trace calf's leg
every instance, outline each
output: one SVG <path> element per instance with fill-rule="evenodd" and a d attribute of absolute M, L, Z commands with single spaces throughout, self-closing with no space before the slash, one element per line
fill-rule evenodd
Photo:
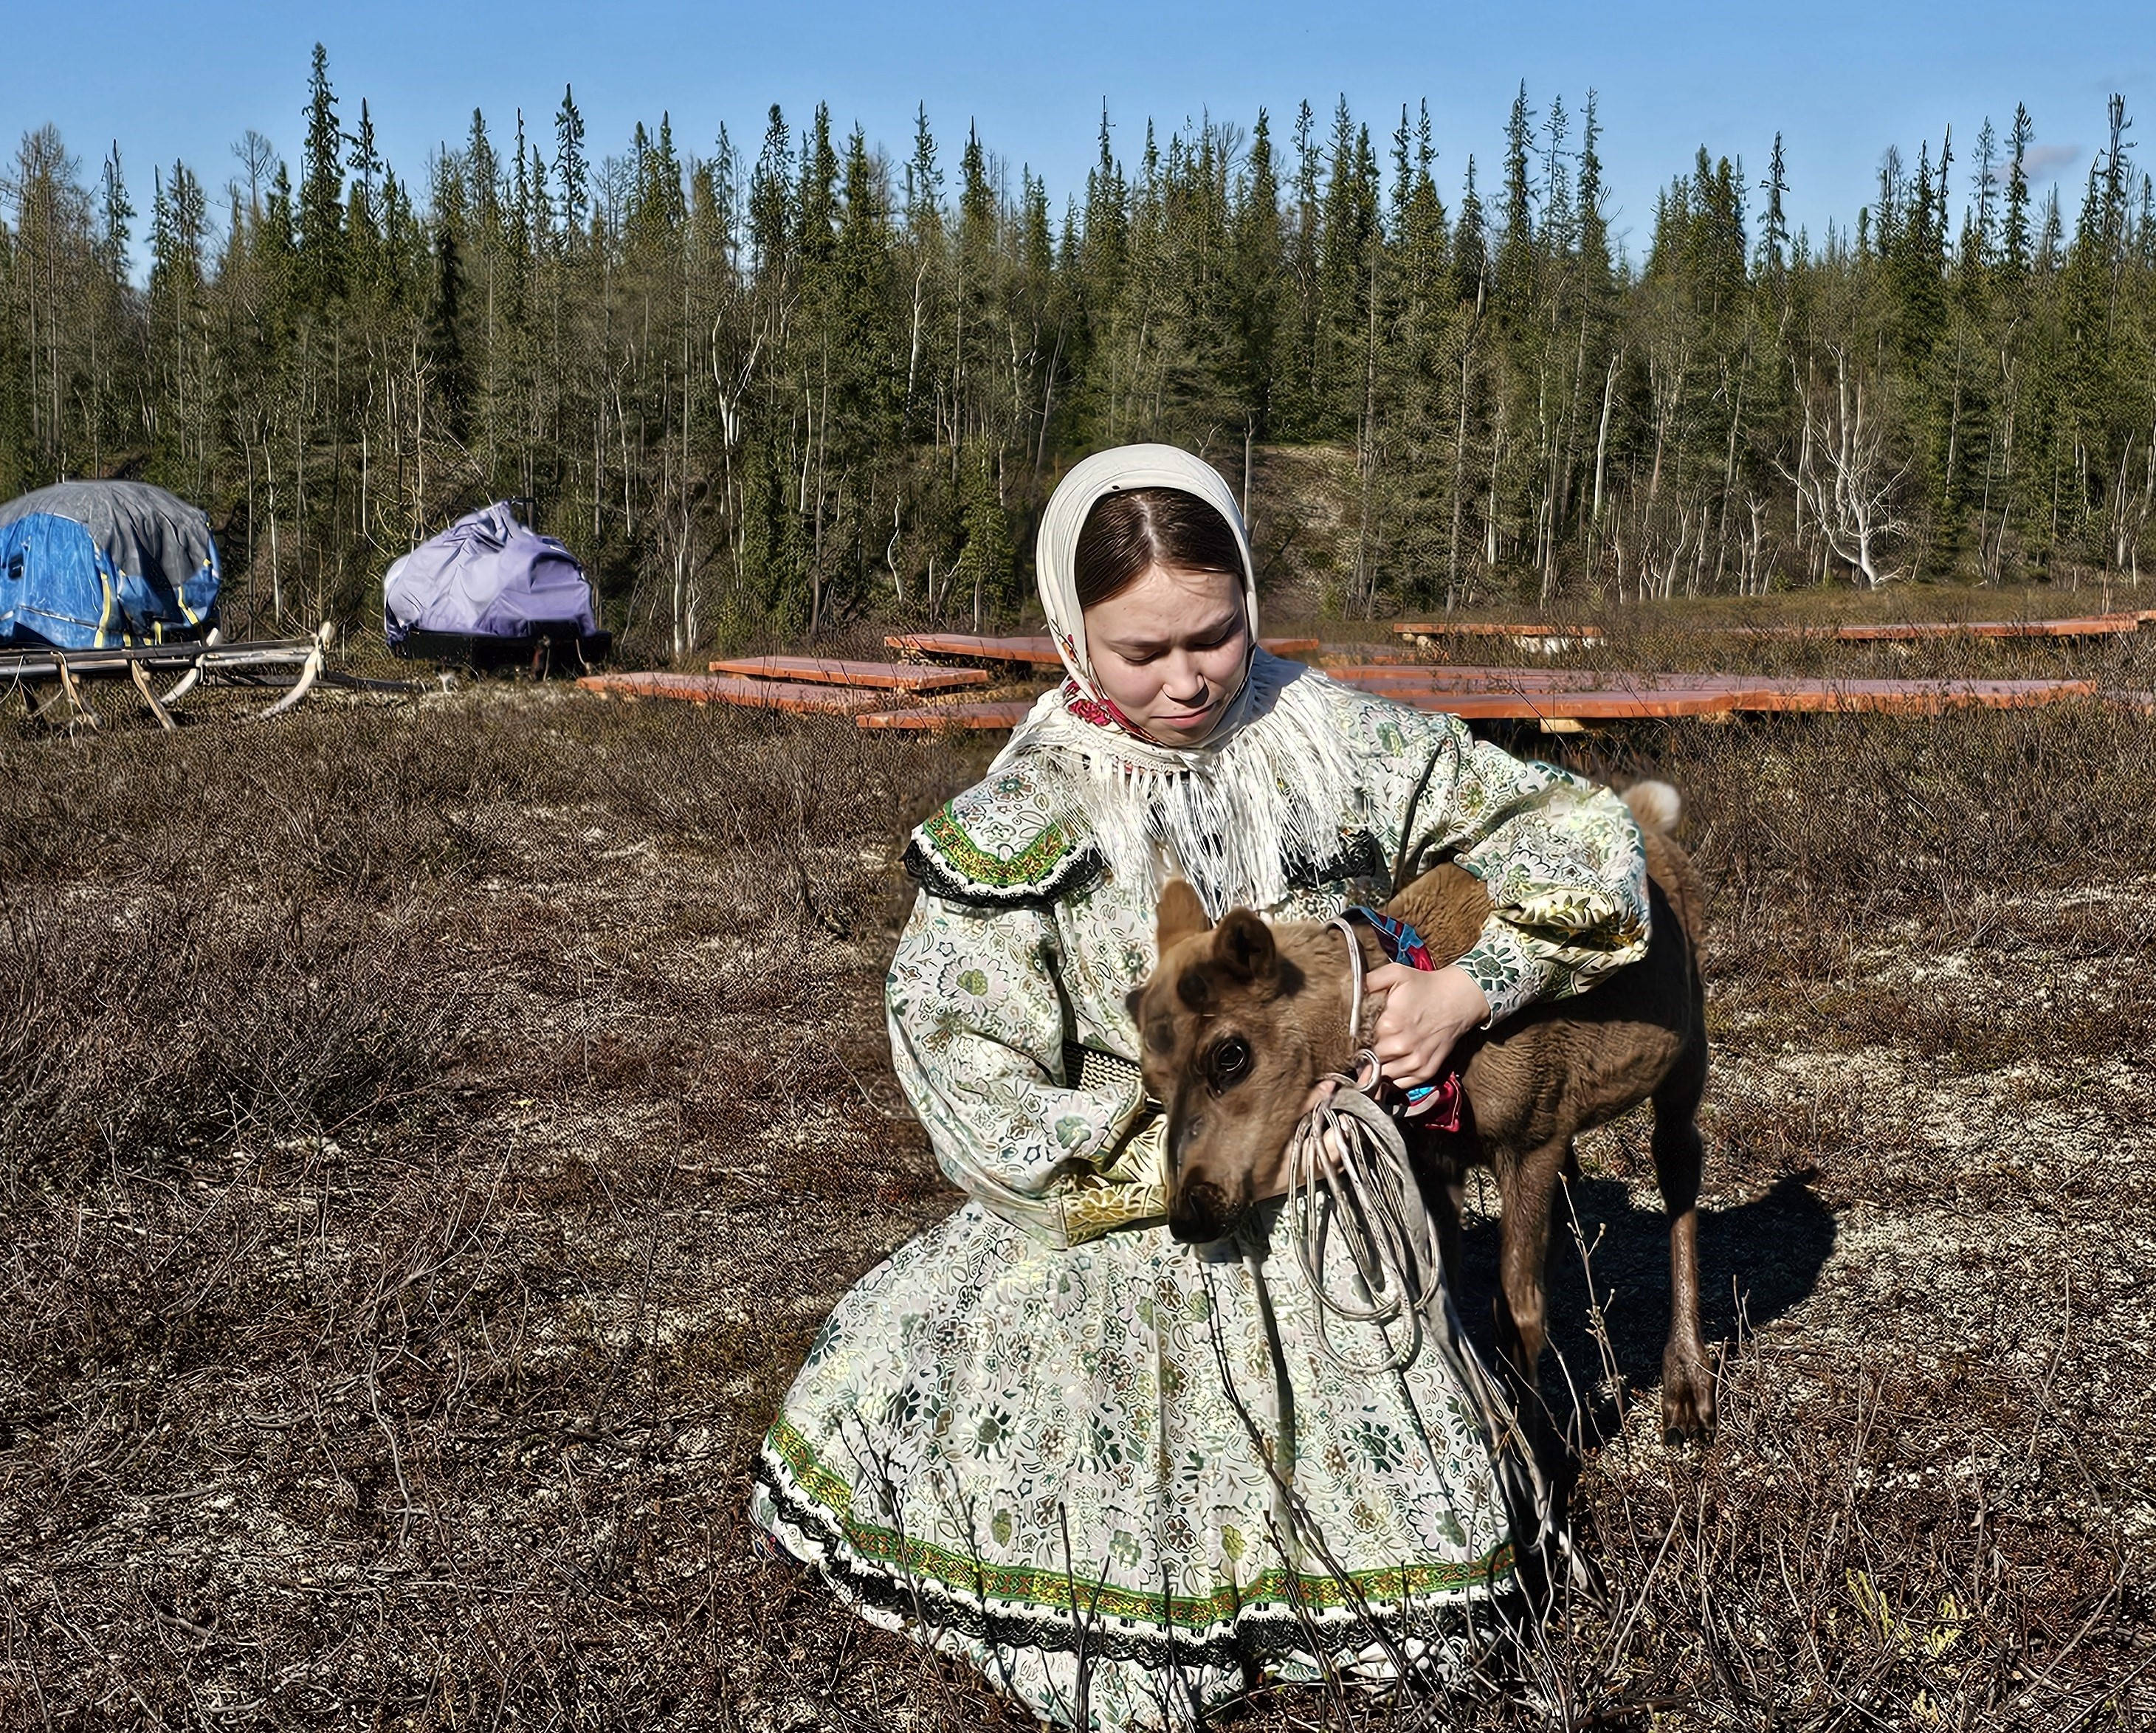
<path fill-rule="evenodd" d="M 1695 1120 L 1707 1071 L 1704 1043 L 1696 1041 L 1653 1096 L 1655 1122 L 1652 1146 L 1657 1179 L 1670 1221 L 1671 1326 L 1663 1367 L 1662 1407 L 1666 1433 L 1673 1437 L 1711 1435 L 1716 1422 L 1713 1376 L 1700 1331 L 1697 1199 L 1702 1176 L 1703 1149 Z"/>
<path fill-rule="evenodd" d="M 1410 1135 L 1409 1141 L 1409 1161 L 1419 1194 L 1435 1226 L 1442 1274 L 1447 1289 L 1457 1300 L 1462 1279 L 1462 1223 L 1465 1199 L 1465 1161 L 1455 1152 L 1433 1140 Z"/>
<path fill-rule="evenodd" d="M 1543 1435 L 1538 1363 L 1546 1339 L 1546 1275 L 1550 1214 L 1556 1178 L 1571 1146 L 1568 1136 L 1537 1147 L 1515 1162 L 1499 1159 L 1497 1167 L 1502 1196 L 1499 1291 L 1493 1301 L 1497 1350 L 1515 1385 L 1515 1397 L 1533 1433 Z"/>

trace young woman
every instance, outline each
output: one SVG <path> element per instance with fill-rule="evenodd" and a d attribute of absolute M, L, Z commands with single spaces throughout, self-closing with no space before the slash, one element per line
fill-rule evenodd
<path fill-rule="evenodd" d="M 1178 449 L 1147 444 L 1099 453 L 1072 470 L 1051 499 L 1038 539 L 1039 588 L 1069 678 L 1037 705 L 983 782 L 921 826 L 906 854 L 921 892 L 889 971 L 887 1000 L 895 1065 L 943 1170 L 971 1201 L 862 1279 L 824 1325 L 760 1454 L 756 1520 L 872 1618 L 963 1656 L 1047 1720 L 1102 1728 L 1183 1724 L 1261 1678 L 1307 1679 L 1443 1660 L 1465 1608 L 1502 1590 L 1512 1575 L 1507 1485 L 1476 1402 L 1437 1353 L 1384 1378 L 1347 1372 L 1322 1350 L 1311 1296 L 1286 1245 L 1188 1247 L 1168 1234 L 1162 1120 L 1147 1110 L 1126 996 L 1152 972 L 1155 905 L 1169 875 L 1188 878 L 1214 915 L 1241 905 L 1274 918 L 1320 919 L 1383 896 L 1411 808 L 1415 855 L 1445 849 L 1484 880 L 1497 912 L 1458 965 L 1430 973 L 1380 969 L 1370 983 L 1388 994 L 1373 1043 L 1389 1075 L 1404 1085 L 1435 1074 L 1455 1039 L 1534 999 L 1571 992 L 1643 951 L 1649 913 L 1639 836 L 1614 796 L 1472 740 L 1462 723 L 1356 692 L 1259 649 L 1253 564 L 1233 495 L 1211 467 Z"/>

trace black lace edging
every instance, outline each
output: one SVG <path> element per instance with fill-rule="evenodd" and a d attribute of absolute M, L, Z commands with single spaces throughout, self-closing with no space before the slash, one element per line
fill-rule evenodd
<path fill-rule="evenodd" d="M 1003 1609 L 971 1602 L 935 1577 L 902 1578 L 860 1560 L 829 1511 L 795 1493 L 760 1453 L 752 1479 L 771 1500 L 779 1519 L 819 1551 L 814 1558 L 803 1558 L 846 1597 L 932 1631 L 948 1628 L 995 1646 L 1085 1654 L 1148 1666 L 1234 1668 L 1265 1656 L 1310 1651 L 1312 1635 L 1368 1631 L 1387 1622 L 1353 1609 L 1301 1609 L 1276 1602 L 1244 1607 L 1225 1623 L 1186 1638 L 1130 1618 L 1098 1613 L 1081 1616 Z M 1460 1591 L 1455 1604 L 1465 1609 L 1504 1585 L 1495 1578 L 1485 1588 Z"/>
<path fill-rule="evenodd" d="M 952 871 L 917 835 L 911 839 L 901 859 L 904 869 L 924 889 L 948 901 L 978 907 L 995 909 L 1046 906 L 1061 895 L 1088 885 L 1099 876 L 1106 863 L 1090 844 L 1075 849 L 1041 879 L 1006 889 L 986 885 Z"/>

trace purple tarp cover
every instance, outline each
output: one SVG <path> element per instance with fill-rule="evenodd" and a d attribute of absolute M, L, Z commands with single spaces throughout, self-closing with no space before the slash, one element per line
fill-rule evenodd
<path fill-rule="evenodd" d="M 508 504 L 499 502 L 464 517 L 392 564 L 384 579 L 385 627 L 391 643 L 399 642 L 412 630 L 511 638 L 527 636 L 536 625 L 572 623 L 587 636 L 598 629 L 588 583 L 579 564 L 562 543 L 519 524 Z"/>

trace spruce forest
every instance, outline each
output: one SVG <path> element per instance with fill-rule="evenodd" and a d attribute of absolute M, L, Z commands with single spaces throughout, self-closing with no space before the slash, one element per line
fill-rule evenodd
<path fill-rule="evenodd" d="M 116 144 L 90 173 L 51 125 L 26 134 L 0 187 L 0 498 L 65 475 L 140 475 L 207 505 L 226 557 L 228 612 L 259 628 L 374 616 L 387 562 L 465 509 L 517 496 L 593 569 L 612 625 L 659 655 L 758 636 L 820 634 L 860 617 L 989 624 L 1019 605 L 1034 516 L 1063 466 L 1100 444 L 1151 438 L 1181 443 L 1243 477 L 1257 447 L 1329 447 L 1353 551 L 1328 573 L 1327 607 L 1341 613 L 1513 602 L 1579 606 L 1793 587 L 2137 577 L 2156 495 L 2156 198 L 2117 98 L 2086 175 L 2039 199 L 2030 185 L 2030 115 L 1884 155 L 1872 203 L 1819 236 L 1790 230 L 1781 141 L 1763 173 L 1702 151 L 1639 219 L 1642 258 L 1613 243 L 1595 102 L 1513 100 L 1501 161 L 1438 167 L 1426 106 L 1373 123 L 1337 109 L 1188 126 L 1122 159 L 1104 115 L 1097 165 L 1065 199 L 1025 169 L 1014 183 L 978 136 L 938 139 L 924 112 L 901 155 L 772 107 L 762 139 L 685 148 L 665 118 L 611 155 L 591 142 L 571 91 L 547 129 L 472 117 L 461 146 L 401 170 L 382 160 L 366 102 L 341 101 L 317 47 L 300 162 L 249 131 L 218 168 L 125 167 Z"/>

